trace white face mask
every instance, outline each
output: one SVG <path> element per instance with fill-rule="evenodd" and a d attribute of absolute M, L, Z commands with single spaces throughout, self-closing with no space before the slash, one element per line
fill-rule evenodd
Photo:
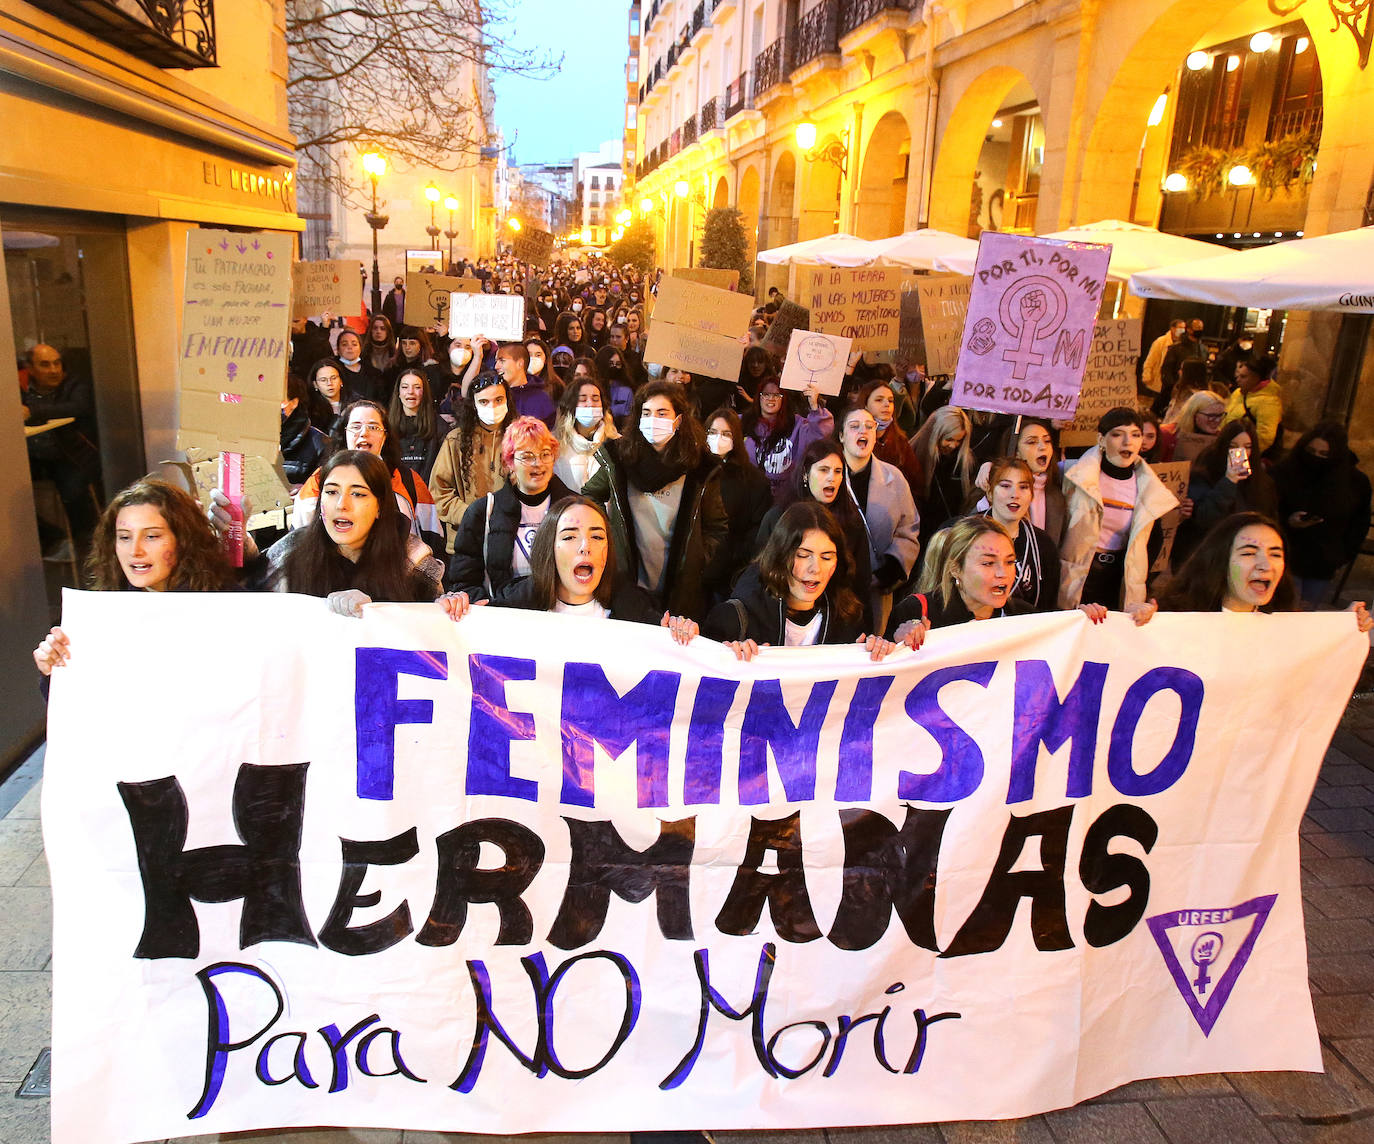
<path fill-rule="evenodd" d="M 455 345 L 449 349 L 449 357 L 452 368 L 458 369 L 466 366 L 472 357 L 472 350 L 468 347 L 459 345 Z"/>
<path fill-rule="evenodd" d="M 712 431 L 706 434 L 707 445 L 711 452 L 722 457 L 729 455 L 733 448 L 733 435 Z"/>
<path fill-rule="evenodd" d="M 528 373 L 533 374 L 537 374 L 543 370 L 545 363 L 545 359 L 541 356 L 531 354 L 528 366 Z"/>
<path fill-rule="evenodd" d="M 664 444 L 672 438 L 679 422 L 677 418 L 670 420 L 648 416 L 642 416 L 640 422 L 640 432 L 651 444 L 658 445 Z"/>
<path fill-rule="evenodd" d="M 583 308 L 583 304 L 580 302 L 576 302 L 571 305 L 571 312 L 580 312 Z"/>
<path fill-rule="evenodd" d="M 585 427 L 600 425 L 604 417 L 604 411 L 599 407 L 577 407 L 574 411 L 574 416 L 577 423 Z"/>
<path fill-rule="evenodd" d="M 506 417 L 508 406 L 505 401 L 488 405 L 477 405 L 476 409 L 479 419 L 487 426 L 498 424 Z"/>

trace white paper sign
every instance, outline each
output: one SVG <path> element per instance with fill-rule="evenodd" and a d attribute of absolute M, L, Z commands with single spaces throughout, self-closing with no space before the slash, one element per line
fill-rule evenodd
<path fill-rule="evenodd" d="M 522 339 L 524 331 L 525 299 L 519 295 L 485 294 L 455 291 L 450 294 L 450 301 L 448 334 L 453 338 L 484 336 L 500 342 L 516 342 Z"/>
<path fill-rule="evenodd" d="M 431 605 L 372 606 L 361 621 L 330 615 L 324 601 L 280 594 L 66 593 L 62 620 L 72 660 L 53 673 L 42 813 L 54 898 L 52 1141 L 103 1144 L 317 1124 L 491 1133 L 788 1128 L 1020 1117 L 1070 1105 L 1140 1077 L 1323 1067 L 1307 982 L 1297 834 L 1318 765 L 1369 649 L 1349 613 L 1158 616 L 1143 629 L 1116 613 L 1096 627 L 1077 611 L 973 623 L 929 633 L 924 648 L 872 663 L 860 647 L 768 648 L 749 664 L 702 637 L 682 649 L 663 628 L 483 607 L 454 624 Z M 168 670 L 199 647 L 215 647 L 215 673 Z"/>
<path fill-rule="evenodd" d="M 823 395 L 840 393 L 853 341 L 847 337 L 794 329 L 791 334 L 780 380 L 782 389 L 803 391 L 808 385 L 815 384 Z"/>

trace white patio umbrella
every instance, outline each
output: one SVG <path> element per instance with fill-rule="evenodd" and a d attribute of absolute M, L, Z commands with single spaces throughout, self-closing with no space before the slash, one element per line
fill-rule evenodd
<path fill-rule="evenodd" d="M 1121 220 L 1109 219 L 1039 236 L 1050 239 L 1111 245 L 1112 249 L 1108 278 L 1126 282 L 1134 273 L 1152 268 L 1225 255 L 1227 250 L 1214 244 L 1165 233 L 1153 228 Z M 973 272 L 975 257 L 966 255 L 953 255 L 940 260 L 944 269 L 969 274 Z"/>
<path fill-rule="evenodd" d="M 867 266 L 877 262 L 878 252 L 873 243 L 845 233 L 838 233 L 759 252 L 758 261 L 768 264 L 779 265 L 794 263 L 843 267 Z"/>
<path fill-rule="evenodd" d="M 1374 226 L 1322 236 L 1286 241 L 1185 264 L 1163 267 L 1132 275 L 1130 289 L 1141 297 L 1185 300 L 1240 307 L 1374 313 Z"/>
<path fill-rule="evenodd" d="M 880 250 L 879 264 L 931 270 L 936 268 L 936 259 L 943 257 L 967 256 L 976 257 L 978 244 L 976 240 L 932 228 L 926 228 L 906 232 L 900 235 L 875 241 L 871 244 Z"/>

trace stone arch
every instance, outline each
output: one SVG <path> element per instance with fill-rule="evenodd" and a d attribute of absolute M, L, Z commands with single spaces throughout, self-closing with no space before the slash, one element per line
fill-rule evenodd
<path fill-rule="evenodd" d="M 877 121 L 864 148 L 854 207 L 853 233 L 862 238 L 877 239 L 902 233 L 905 228 L 905 214 L 912 138 L 908 123 L 900 112 L 893 110 L 886 113 Z"/>
<path fill-rule="evenodd" d="M 962 235 L 969 232 L 971 196 L 979 161 L 991 121 L 1009 94 L 1020 84 L 1030 87 L 1030 81 L 1020 70 L 1007 66 L 996 66 L 980 74 L 969 86 L 952 111 L 937 151 L 931 186 L 930 226 Z"/>
<path fill-rule="evenodd" d="M 790 150 L 783 149 L 775 164 L 768 192 L 767 221 L 767 234 L 760 236 L 766 250 L 796 241 L 795 221 L 796 217 L 796 186 L 797 166 L 796 159 Z"/>
<path fill-rule="evenodd" d="M 1150 19 L 1140 18 L 1138 27 L 1098 42 L 1111 45 L 1118 58 L 1098 99 L 1085 109 L 1085 122 L 1092 122 L 1080 155 L 1091 159 L 1062 202 L 1060 225 L 1076 225 L 1108 218 L 1131 218 L 1153 226 L 1159 216 L 1161 193 L 1156 175 L 1167 161 L 1174 108 L 1168 105 L 1161 125 L 1148 129 L 1148 117 L 1160 95 L 1165 93 L 1190 50 L 1216 41 L 1219 36 L 1229 38 L 1250 23 L 1256 31 L 1303 17 L 1300 9 L 1280 18 L 1261 0 L 1248 0 L 1205 11 L 1212 18 L 1200 27 L 1197 5 L 1187 0 L 1176 0 Z M 1324 99 L 1328 97 L 1327 77 L 1340 62 L 1332 57 L 1349 43 L 1329 35 L 1318 20 L 1318 32 L 1308 25 L 1308 36 L 1323 78 Z M 1142 170 L 1141 149 L 1158 153 L 1154 164 Z M 1178 98 L 1177 90 L 1168 90 L 1170 105 Z M 1134 200 L 1138 173 L 1141 177 L 1138 201 Z M 1153 134 L 1164 137 L 1151 147 Z"/>
<path fill-rule="evenodd" d="M 711 204 L 713 209 L 719 209 L 729 206 L 730 196 L 729 183 L 727 177 L 722 174 L 716 182 Z"/>
<path fill-rule="evenodd" d="M 740 173 L 737 206 L 741 212 L 748 248 L 748 257 L 751 262 L 756 254 L 759 234 L 758 230 L 761 190 L 758 169 L 751 164 Z"/>
<path fill-rule="evenodd" d="M 828 161 L 818 160 L 807 164 L 798 219 L 797 240 L 804 241 L 833 234 L 839 231 L 841 176 L 840 168 Z M 833 133 L 818 141 L 816 153 L 821 154 L 828 145 L 840 141 Z"/>

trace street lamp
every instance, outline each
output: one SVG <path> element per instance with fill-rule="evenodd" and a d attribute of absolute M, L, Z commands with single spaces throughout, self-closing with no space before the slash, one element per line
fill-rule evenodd
<path fill-rule="evenodd" d="M 654 209 L 653 200 L 646 196 L 640 200 L 639 207 L 641 215 L 649 215 Z"/>
<path fill-rule="evenodd" d="M 674 185 L 674 194 L 679 198 L 686 198 L 690 192 L 690 184 L 684 179 L 678 179 Z"/>
<path fill-rule="evenodd" d="M 619 211 L 615 217 L 616 222 L 623 228 L 627 226 L 631 223 L 633 216 L 631 211 L 627 208 Z"/>
<path fill-rule="evenodd" d="M 381 309 L 381 296 L 378 251 L 378 231 L 384 228 L 389 221 L 389 216 L 377 214 L 377 190 L 378 180 L 386 169 L 386 158 L 378 152 L 374 151 L 363 155 L 363 168 L 371 180 L 372 210 L 365 215 L 365 219 L 372 230 L 372 271 L 371 312 L 377 314 Z"/>
<path fill-rule="evenodd" d="M 847 177 L 847 166 L 849 154 L 849 130 L 845 129 L 843 142 L 833 139 L 820 148 L 816 148 L 817 126 L 808 119 L 803 119 L 797 125 L 794 133 L 797 144 L 806 154 L 808 161 L 815 162 L 819 160 L 830 163 L 840 169 L 842 177 Z"/>
<path fill-rule="evenodd" d="M 435 221 L 435 208 L 441 196 L 439 188 L 432 182 L 424 188 L 424 194 L 430 205 L 431 219 L 430 224 L 425 230 L 431 241 L 430 249 L 435 251 L 439 250 L 438 239 L 440 230 Z"/>
<path fill-rule="evenodd" d="M 458 200 L 450 195 L 445 198 L 444 203 L 449 215 L 448 229 L 444 233 L 448 240 L 448 270 L 454 266 L 453 256 L 453 242 L 457 235 L 454 220 L 454 215 L 459 205 Z"/>
<path fill-rule="evenodd" d="M 517 233 L 522 229 L 522 225 L 519 219 L 514 217 L 508 219 L 507 224 L 511 231 Z"/>

